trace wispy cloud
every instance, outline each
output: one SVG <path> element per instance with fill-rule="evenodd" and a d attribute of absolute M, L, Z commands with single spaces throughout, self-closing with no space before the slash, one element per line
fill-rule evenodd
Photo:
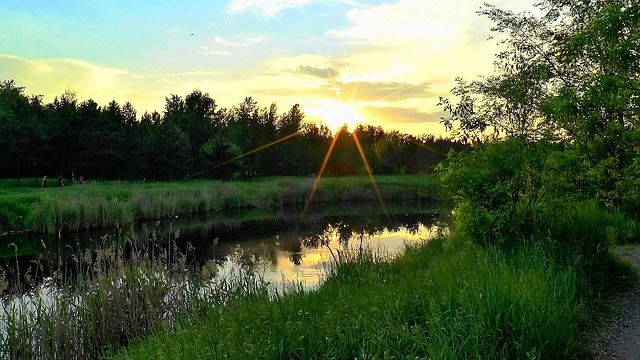
<path fill-rule="evenodd" d="M 333 29 L 326 31 L 327 36 L 353 41 L 373 43 L 379 45 L 399 46 L 408 43 L 414 45 L 416 40 L 430 41 L 423 44 L 433 46 L 441 43 L 446 43 L 456 36 L 460 28 L 461 19 L 455 16 L 456 10 L 465 1 L 455 0 L 444 2 L 438 2 L 419 0 L 403 0 L 391 3 L 378 6 L 363 8 L 354 8 L 346 13 L 346 17 L 352 25 L 344 29 Z"/>
<path fill-rule="evenodd" d="M 405 100 L 415 98 L 426 98 L 433 97 L 429 84 L 425 82 L 417 85 L 406 83 L 391 82 L 387 83 L 356 82 L 351 83 L 339 82 L 333 82 L 321 88 L 327 92 L 334 92 L 339 99 L 343 101 L 356 102 L 392 102 Z"/>
<path fill-rule="evenodd" d="M 354 83 L 332 82 L 328 83 L 318 86 L 301 89 L 299 88 L 283 88 L 261 89 L 258 93 L 276 96 L 302 96 L 314 99 L 333 99 L 348 103 L 359 102 L 393 102 L 411 99 L 421 99 L 430 98 L 434 96 L 430 90 L 428 82 L 416 85 L 405 83 L 378 83 L 358 82 Z"/>
<path fill-rule="evenodd" d="M 233 40 L 227 40 L 219 36 L 214 36 L 214 43 L 218 45 L 232 47 L 245 47 L 251 45 L 260 43 L 266 40 L 266 37 L 262 36 L 258 37 L 252 37 L 244 38 L 237 37 Z"/>
<path fill-rule="evenodd" d="M 303 75 L 308 75 L 320 78 L 323 78 L 331 80 L 335 79 L 339 73 L 337 69 L 331 67 L 321 68 L 310 66 L 304 65 L 300 65 L 295 73 Z"/>
<path fill-rule="evenodd" d="M 51 102 L 54 96 L 59 96 L 67 89 L 71 89 L 77 92 L 79 100 L 93 99 L 100 104 L 106 104 L 113 99 L 121 103 L 130 101 L 140 112 L 164 109 L 164 98 L 171 93 L 183 95 L 195 89 L 203 90 L 219 88 L 226 80 L 222 79 L 226 73 L 219 71 L 193 71 L 170 73 L 136 73 L 121 69 L 101 66 L 87 62 L 69 59 L 31 60 L 13 56 L 0 55 L 0 79 L 14 79 L 19 86 L 25 86 L 27 94 L 44 95 L 44 102 Z M 236 100 L 232 93 L 231 99 Z"/>
<path fill-rule="evenodd" d="M 128 71 L 121 69 L 103 67 L 83 61 L 71 59 L 29 60 L 14 56 L 0 55 L 0 78 L 13 78 L 18 77 L 17 81 L 22 85 L 29 87 L 30 92 L 38 92 L 32 88 L 55 85 L 63 89 L 68 88 L 76 89 L 80 87 L 89 92 L 100 93 L 105 88 L 109 88 L 122 76 L 127 75 Z"/>
<path fill-rule="evenodd" d="M 358 108 L 368 116 L 373 116 L 382 119 L 389 123 L 407 123 L 411 124 L 426 123 L 439 123 L 444 113 L 439 112 L 431 113 L 422 111 L 415 108 L 391 107 L 382 107 L 366 106 Z"/>
<path fill-rule="evenodd" d="M 215 56 L 228 56 L 232 55 L 232 53 L 224 51 L 216 50 L 212 50 L 214 51 L 207 51 L 203 52 L 203 54 Z"/>
<path fill-rule="evenodd" d="M 270 17 L 274 16 L 283 10 L 291 8 L 298 8 L 313 2 L 313 0 L 232 0 L 227 7 L 228 11 L 233 14 L 248 11 L 254 11 Z"/>

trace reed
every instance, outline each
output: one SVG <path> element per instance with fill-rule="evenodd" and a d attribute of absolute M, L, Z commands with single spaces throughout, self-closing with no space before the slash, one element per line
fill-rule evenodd
<path fill-rule="evenodd" d="M 17 266 L 12 274 L 0 270 L 0 285 L 4 294 L 0 316 L 0 357 L 27 359 L 62 359 L 95 358 L 106 348 L 120 348 L 137 338 L 175 327 L 177 323 L 196 321 L 208 308 L 222 306 L 235 298 L 246 298 L 265 290 L 254 272 L 239 270 L 216 277 L 220 268 L 213 262 L 200 267 L 188 263 L 189 252 L 181 253 L 172 241 L 162 246 L 152 235 L 143 239 L 127 238 L 124 243 L 105 238 L 96 250 L 77 250 L 69 262 L 60 263 L 58 259 L 41 259 L 22 276 Z M 38 286 L 31 280 L 43 277 L 39 272 L 46 267 L 52 270 L 52 277 L 38 280 Z"/>
<path fill-rule="evenodd" d="M 144 220 L 153 220 L 186 214 L 207 212 L 220 209 L 255 207 L 277 207 L 304 204 L 312 191 L 314 179 L 301 177 L 275 177 L 249 181 L 226 182 L 201 180 L 169 183 L 97 182 L 43 189 L 8 186 L 0 189 L 0 232 L 27 230 L 52 233 L 59 231 L 73 231 L 120 226 Z M 368 177 L 323 178 L 313 196 L 314 202 L 353 201 L 378 201 L 377 196 Z M 438 179 L 434 176 L 378 176 L 376 180 L 384 201 L 415 199 L 425 197 L 436 197 L 438 193 Z"/>
<path fill-rule="evenodd" d="M 153 233 L 125 240 L 123 246 L 106 241 L 94 252 L 77 252 L 70 266 L 62 266 L 52 279 L 60 290 L 43 295 L 48 288 L 36 288 L 25 297 L 5 299 L 2 320 L 3 337 L 0 347 L 8 357 L 39 358 L 101 357 L 118 359 L 229 358 L 301 358 L 308 359 L 331 358 L 543 358 L 566 359 L 588 357 L 588 346 L 581 343 L 582 327 L 592 299 L 601 295 L 586 288 L 591 282 L 582 269 L 584 258 L 577 247 L 561 246 L 562 252 L 537 238 L 508 251 L 476 245 L 459 237 L 455 232 L 448 238 L 439 238 L 407 249 L 402 255 L 395 257 L 359 246 L 348 250 L 333 249 L 324 283 L 316 289 L 307 290 L 296 284 L 289 285 L 286 292 L 263 285 L 255 273 L 247 272 L 223 276 L 211 281 L 213 275 L 223 270 L 211 263 L 196 267 L 188 264 L 189 253 L 181 254 L 175 245 L 160 247 Z M 564 240 L 570 243 L 599 228 L 613 240 L 629 239 L 634 228 L 615 214 L 608 215 L 588 206 L 580 206 L 565 219 L 560 218 L 546 229 L 548 241 L 554 243 Z M 11 273 L 5 273 L 1 285 L 21 278 Z M 582 228 L 561 230 L 569 224 Z M 31 289 L 26 279 L 22 289 Z"/>
<path fill-rule="evenodd" d="M 224 308 L 210 308 L 199 322 L 178 324 L 177 331 L 166 331 L 132 344 L 118 353 L 107 353 L 104 357 L 119 359 L 155 358 L 159 359 L 190 358 L 260 359 L 287 358 L 319 359 L 324 358 L 430 358 L 447 359 L 470 358 L 574 358 L 585 354 L 579 343 L 580 333 L 578 327 L 582 306 L 576 299 L 576 273 L 570 269 L 561 269 L 541 249 L 533 248 L 509 259 L 502 253 L 444 239 L 438 239 L 427 244 L 407 249 L 406 253 L 394 260 L 367 250 L 358 249 L 335 256 L 337 265 L 320 288 L 312 292 L 291 286 L 288 292 L 271 296 L 264 294 L 235 302 Z"/>

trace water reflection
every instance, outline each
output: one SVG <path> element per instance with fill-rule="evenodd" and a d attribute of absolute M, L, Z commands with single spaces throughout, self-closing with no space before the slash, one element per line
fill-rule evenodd
<path fill-rule="evenodd" d="M 51 268 L 65 269 L 73 277 L 74 265 L 93 250 L 109 241 L 129 243 L 134 247 L 137 240 L 149 245 L 150 254 L 163 249 L 188 255 L 188 260 L 200 266 L 212 260 L 224 267 L 231 263 L 253 266 L 268 282 L 277 283 L 284 279 L 288 281 L 300 281 L 309 286 L 317 284 L 332 250 L 343 250 L 353 245 L 365 245 L 394 254 L 401 250 L 406 242 L 421 241 L 432 237 L 444 228 L 444 221 L 440 214 L 444 213 L 442 204 L 431 202 L 388 204 L 389 216 L 375 203 L 337 204 L 313 208 L 302 217 L 302 209 L 255 209 L 239 211 L 220 212 L 190 217 L 182 217 L 149 222 L 126 228 L 49 236 L 34 234 L 25 234 L 5 236 L 0 240 L 0 250 L 1 265 L 7 274 L 10 282 L 28 277 L 33 286 L 43 278 L 49 277 Z"/>

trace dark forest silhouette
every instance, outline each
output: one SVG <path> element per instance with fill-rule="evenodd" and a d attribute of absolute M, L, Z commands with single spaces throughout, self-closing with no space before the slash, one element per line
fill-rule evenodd
<path fill-rule="evenodd" d="M 180 179 L 194 177 L 223 179 L 235 176 L 310 175 L 317 171 L 333 138 L 331 131 L 325 126 L 307 122 L 300 106 L 296 105 L 280 115 L 275 103 L 261 108 L 251 96 L 230 109 L 218 107 L 214 99 L 197 89 L 185 96 L 173 95 L 167 97 L 164 112 L 145 113 L 138 119 L 136 111 L 129 102 L 121 106 L 115 100 L 103 107 L 90 99 L 80 102 L 73 91 L 66 91 L 51 103 L 44 104 L 41 96 L 25 95 L 24 88 L 16 85 L 13 80 L 5 80 L 0 85 L 0 163 L 2 178 L 40 178 L 44 175 L 96 179 Z M 462 149 L 464 144 L 429 135 L 413 136 L 368 125 L 359 125 L 355 131 L 373 171 L 378 174 L 430 172 L 451 148 Z M 342 128 L 326 171 L 330 175 L 367 174 L 349 130 Z M 299 134 L 276 144 L 221 166 L 217 165 L 292 134 Z"/>

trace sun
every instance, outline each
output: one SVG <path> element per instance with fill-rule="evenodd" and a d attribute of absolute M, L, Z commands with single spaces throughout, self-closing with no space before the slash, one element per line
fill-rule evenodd
<path fill-rule="evenodd" d="M 320 111 L 323 117 L 322 122 L 335 134 L 346 125 L 349 132 L 354 131 L 357 125 L 365 122 L 365 118 L 355 110 L 353 106 L 341 103 L 335 103 L 325 107 Z"/>

